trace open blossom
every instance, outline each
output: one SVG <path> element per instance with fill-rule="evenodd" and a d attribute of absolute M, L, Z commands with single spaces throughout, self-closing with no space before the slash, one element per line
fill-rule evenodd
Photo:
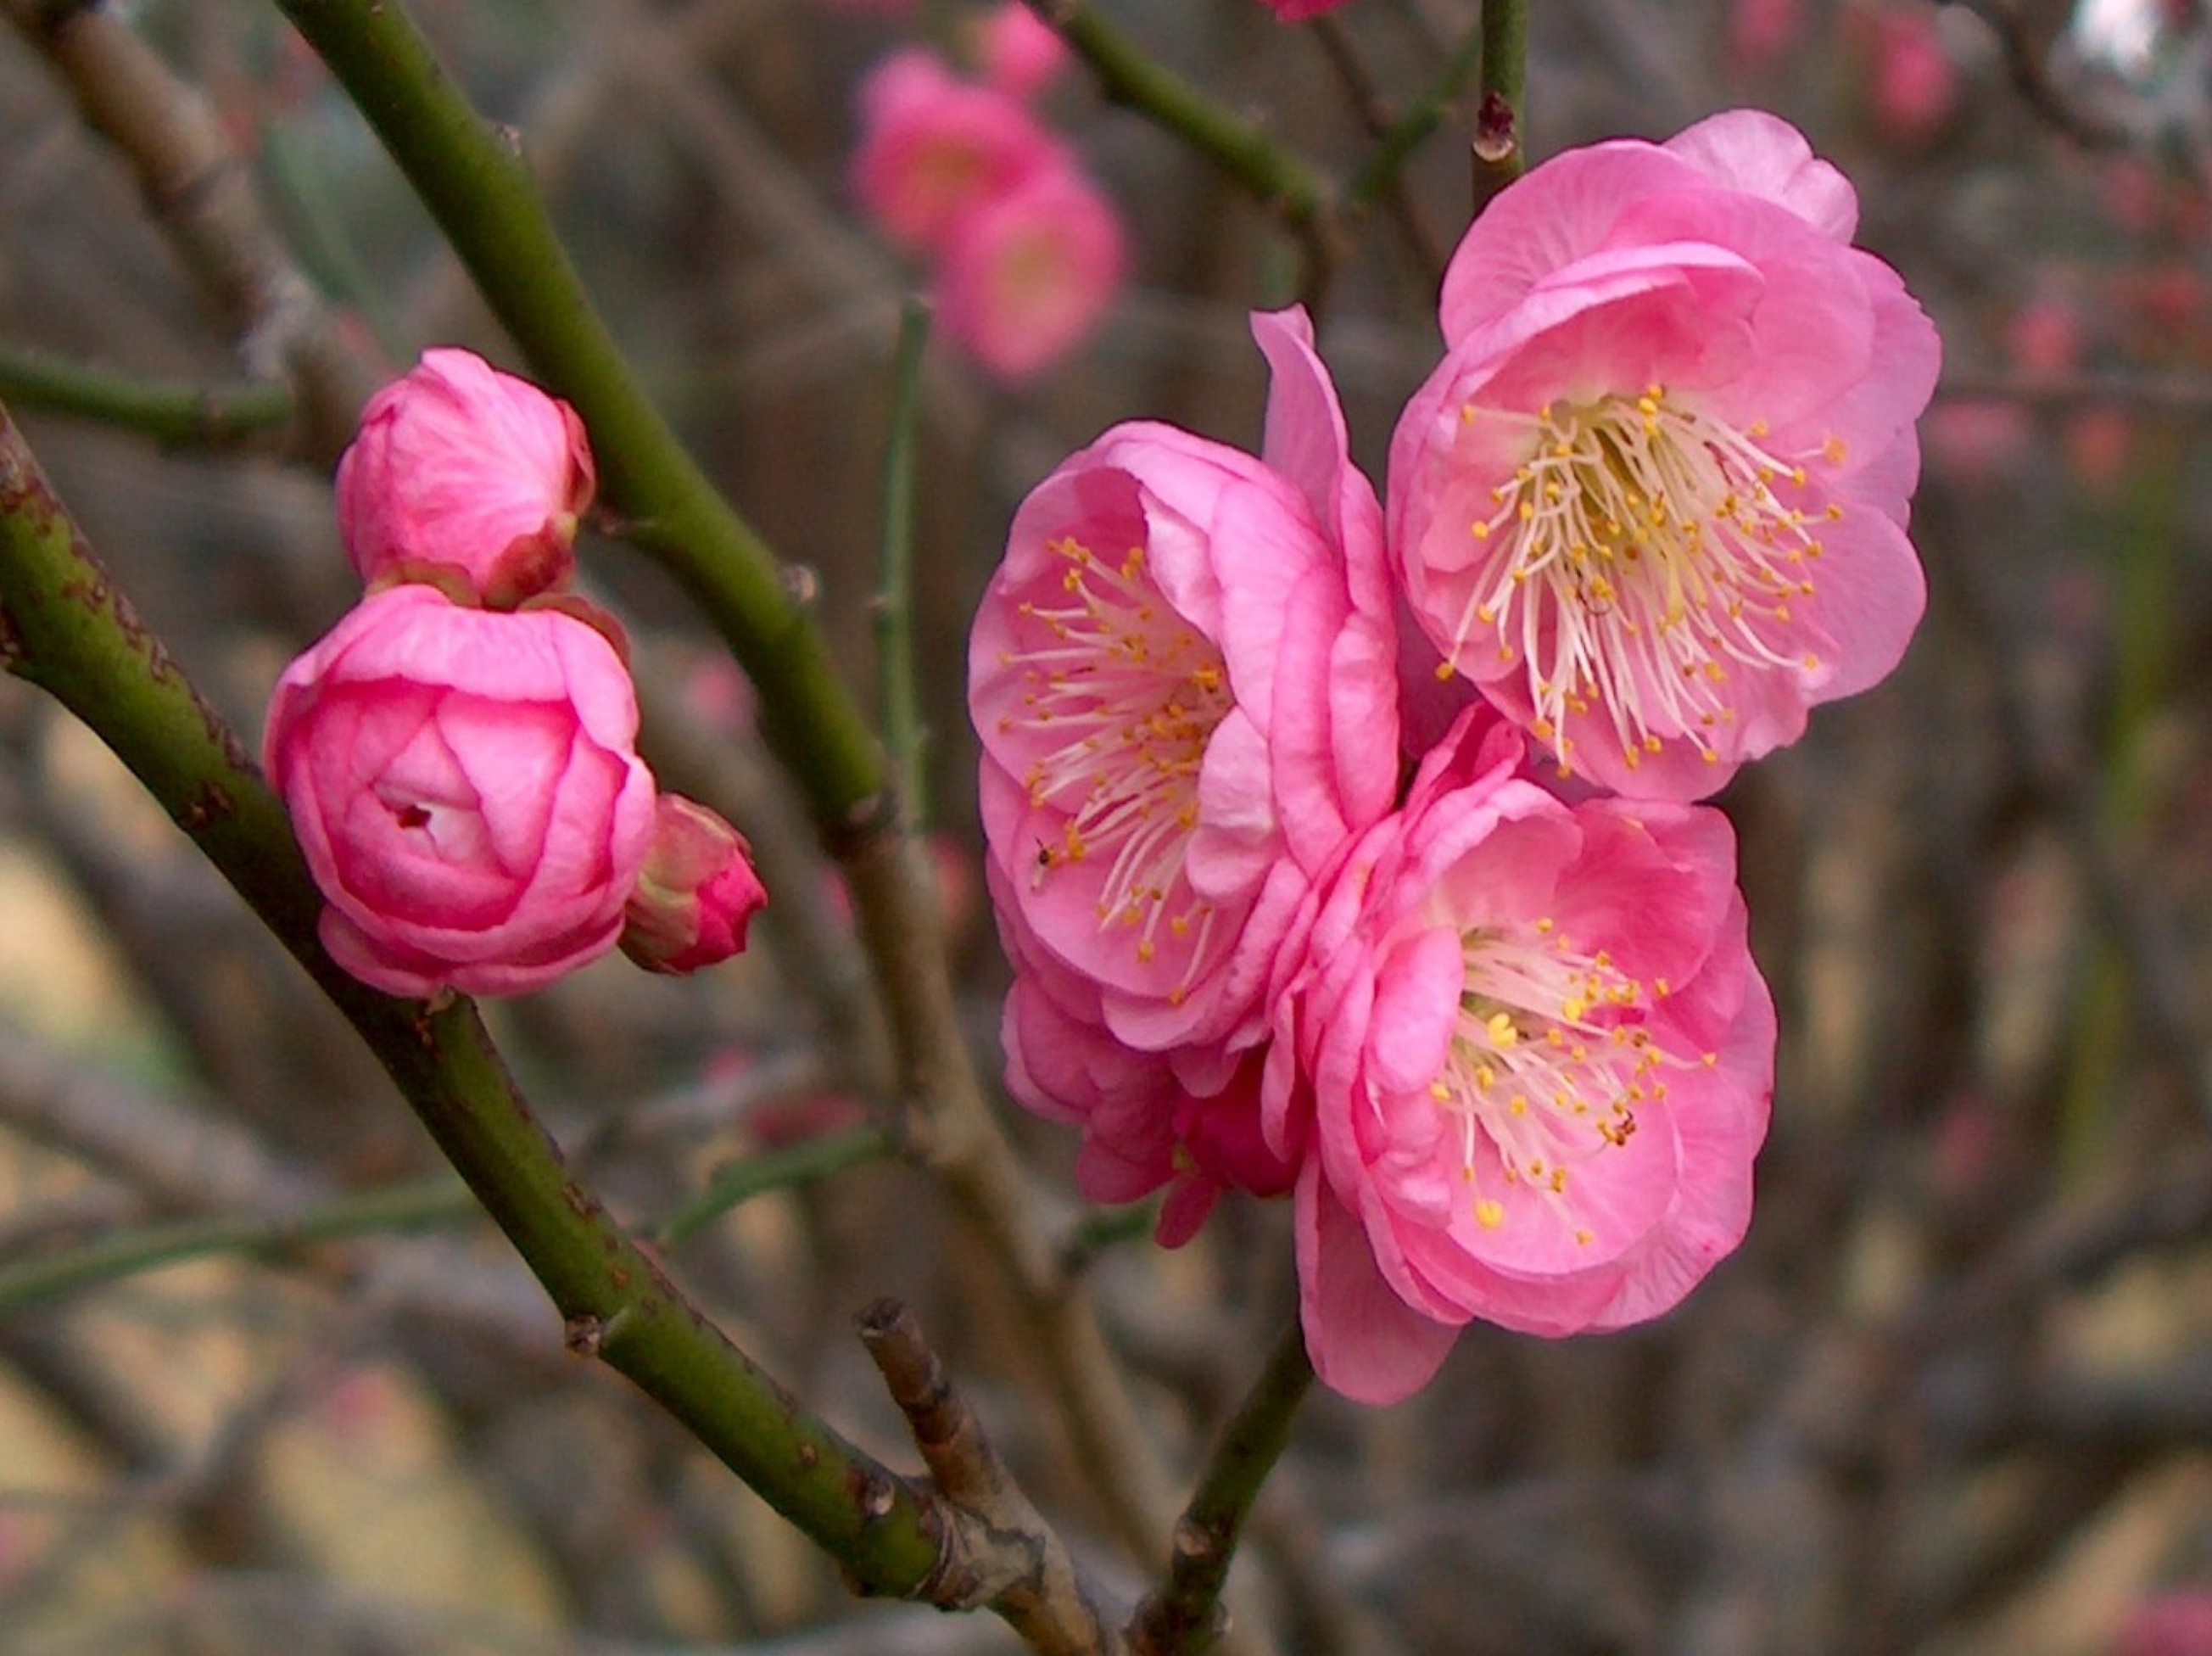
<path fill-rule="evenodd" d="M 1276 942 L 1310 874 L 1345 837 L 1389 811 L 1397 778 L 1395 639 L 1374 492 L 1347 459 L 1344 423 L 1303 312 L 1255 316 L 1253 330 L 1273 370 L 1264 460 L 1162 424 L 1118 426 L 1051 473 L 1016 513 L 1006 555 L 982 602 L 970 647 L 970 710 L 983 744 L 982 811 L 1000 926 L 1019 977 L 1005 1028 L 1018 1091 L 1032 1106 L 1085 1119 L 1094 1166 L 1123 1168 L 1121 1187 L 1085 1182 L 1100 1199 L 1127 1199 L 1169 1179 L 1177 1144 L 1238 1142 L 1234 1126 L 1188 1134 L 1157 1130 L 1178 1104 L 1222 1096 L 1267 1025 L 1261 995 Z M 1280 1177 L 1225 1154 L 1209 1178 L 1249 1189 Z M 1079 1098 L 1062 1077 L 1088 1073 Z"/>
<path fill-rule="evenodd" d="M 460 348 L 425 350 L 417 367 L 369 399 L 358 435 L 339 460 L 335 487 L 342 536 L 355 569 L 373 586 L 398 580 L 448 580 L 495 608 L 566 586 L 572 575 L 576 528 L 594 493 L 594 465 L 581 422 L 569 405 Z"/>
<path fill-rule="evenodd" d="M 1889 266 L 1850 246 L 1856 202 L 1849 183 L 1779 119 L 1741 110 L 1699 123 L 1663 146 L 1624 140 L 1566 153 L 1534 169 L 1490 205 L 1454 254 L 1441 297 L 1446 356 L 1401 417 L 1390 457 L 1391 538 L 1413 614 L 1443 660 L 1569 770 L 1626 794 L 1691 800 L 1720 787 L 1740 764 L 1798 738 L 1811 705 L 1865 690 L 1895 667 L 1924 606 L 1924 580 L 1903 527 L 1919 459 L 1912 423 L 1931 396 L 1940 351 L 1933 328 Z"/>
<path fill-rule="evenodd" d="M 386 993 L 421 997 L 447 989 L 495 995 L 538 989 L 613 947 L 654 829 L 654 782 L 634 751 L 638 715 L 629 674 L 609 637 L 575 615 L 550 606 L 506 612 L 460 607 L 431 585 L 400 584 L 371 594 L 280 676 L 264 738 L 264 766 L 285 803 L 311 871 L 326 901 L 319 933 L 331 955 L 347 971 Z"/>
<path fill-rule="evenodd" d="M 1065 146 L 1014 96 L 1000 88 L 962 81 L 933 52 L 916 47 L 890 55 L 870 72 L 858 92 L 861 129 L 851 169 L 854 189 L 861 202 L 890 239 L 914 251 L 940 253 L 956 244 L 970 214 L 1040 174 L 1066 171 L 1076 164 Z"/>
<path fill-rule="evenodd" d="M 934 291 L 944 330 L 988 370 L 1004 380 L 1020 381 L 1051 364 L 1088 338 L 1121 286 L 1127 264 L 1122 228 L 1113 205 L 1083 174 L 1072 166 L 1041 173 L 981 204 L 963 219 L 942 259 Z"/>
<path fill-rule="evenodd" d="M 972 27 L 972 40 L 978 68 L 985 82 L 1019 99 L 1031 99 L 1041 94 L 1066 70 L 1073 57 L 1060 36 L 1023 0 L 1001 0 L 1001 3 L 975 20 Z"/>
<path fill-rule="evenodd" d="M 1752 1161 L 1767 1123 L 1775 1032 L 1772 1003 L 1750 959 L 1729 824 L 1710 807 L 1606 799 L 1569 807 L 1525 777 L 1521 739 L 1479 707 L 1424 764 L 1403 808 L 1350 843 L 1298 916 L 1273 991 L 1276 1038 L 1267 1056 L 1264 1127 L 1279 1149 L 1310 1141 L 1296 1191 L 1303 1322 L 1318 1374 L 1334 1388 L 1362 1402 L 1394 1402 L 1426 1383 L 1468 1319 L 1551 1336 L 1629 1325 L 1669 1309 L 1741 1238 L 1750 1217 Z"/>

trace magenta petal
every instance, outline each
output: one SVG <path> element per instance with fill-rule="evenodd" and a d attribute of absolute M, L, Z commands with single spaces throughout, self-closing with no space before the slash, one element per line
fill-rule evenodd
<path fill-rule="evenodd" d="M 1432 1379 L 1457 1337 L 1458 1328 L 1421 1316 L 1392 1292 L 1379 1275 L 1360 1227 L 1309 1163 L 1297 1191 L 1297 1243 L 1302 1317 L 1309 1354 L 1322 1382 L 1352 1400 L 1379 1406 L 1401 1401 Z"/>

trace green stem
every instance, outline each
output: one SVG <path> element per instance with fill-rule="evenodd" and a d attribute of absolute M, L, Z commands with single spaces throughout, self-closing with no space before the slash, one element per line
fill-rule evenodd
<path fill-rule="evenodd" d="M 797 1188 L 825 1179 L 848 1168 L 892 1157 L 898 1148 L 893 1136 L 877 1126 L 863 1126 L 748 1157 L 720 1171 L 700 1196 L 663 1221 L 653 1237 L 658 1246 L 672 1250 L 737 1206 L 769 1190 Z"/>
<path fill-rule="evenodd" d="M 465 1189 L 442 1177 L 431 1182 L 347 1196 L 293 1215 L 188 1221 L 117 1232 L 58 1254 L 0 1269 L 0 1320 L 72 1294 L 159 1268 L 219 1254 L 264 1255 L 343 1238 L 454 1225 L 481 1215 L 482 1209 Z"/>
<path fill-rule="evenodd" d="M 882 752 L 839 679 L 824 636 L 805 612 L 768 546 L 708 481 L 635 380 L 558 240 L 516 135 L 484 122 L 454 86 L 398 0 L 276 0 L 344 88 L 447 237 L 495 314 L 548 385 L 575 406 L 590 432 L 605 500 L 624 536 L 663 563 L 684 584 L 726 640 L 760 691 L 763 734 L 798 780 L 819 831 L 836 843 L 883 820 L 886 782 Z"/>
<path fill-rule="evenodd" d="M 1478 216 L 1488 202 L 1525 172 L 1527 137 L 1525 95 L 1528 21 L 1527 0 L 1483 0 L 1480 28 L 1481 42 L 1480 96 L 1473 143 L 1474 167 L 1473 212 Z"/>
<path fill-rule="evenodd" d="M 249 762 L 237 738 L 198 695 L 87 546 L 4 409 L 0 409 L 0 667 L 47 691 L 92 728 L 150 791 L 366 1039 L 446 1157 L 537 1275 L 563 1317 L 571 1349 L 602 1357 L 639 1385 L 789 1519 L 843 1563 L 864 1591 L 908 1594 L 926 1581 L 939 1557 L 939 1515 L 905 1482 L 811 1416 L 696 1310 L 569 1170 L 505 1068 L 471 1003 L 402 1002 L 375 993 L 337 969 L 316 941 L 321 904 L 279 802 Z"/>
<path fill-rule="evenodd" d="M 914 652 L 912 575 L 915 531 L 915 468 L 922 363 L 931 323 L 927 304 L 910 300 L 902 314 L 895 361 L 891 428 L 885 459 L 881 589 L 876 615 L 884 731 L 912 824 L 928 821 L 924 774 L 926 730 L 921 710 Z"/>
<path fill-rule="evenodd" d="M 68 361 L 41 352 L 0 345 L 0 399 L 18 407 L 88 419 L 140 434 L 167 445 L 223 447 L 284 425 L 293 417 L 295 403 L 288 387 L 276 383 L 209 386 L 140 380 Z"/>
<path fill-rule="evenodd" d="M 1289 1439 L 1293 1421 L 1315 1379 L 1301 1327 L 1294 1319 L 1226 1432 L 1176 1529 L 1167 1582 L 1139 1608 L 1133 1632 L 1134 1656 L 1201 1656 L 1216 1642 L 1224 1623 L 1218 1604 L 1245 1520 Z"/>
<path fill-rule="evenodd" d="M 1034 12 L 1057 30 L 1088 65 L 1106 96 L 1139 113 L 1206 158 L 1295 230 L 1316 230 L 1329 209 L 1332 190 L 1325 177 L 1283 149 L 1255 125 L 1226 111 L 1113 29 L 1085 0 L 1027 0 Z"/>
<path fill-rule="evenodd" d="M 1485 32 L 1480 27 L 1467 30 L 1431 88 L 1392 125 L 1357 171 L 1346 192 L 1347 202 L 1364 207 L 1373 205 L 1392 187 L 1407 160 L 1452 113 L 1467 83 L 1486 58 Z M 1486 20 L 1493 6 L 1485 5 Z"/>

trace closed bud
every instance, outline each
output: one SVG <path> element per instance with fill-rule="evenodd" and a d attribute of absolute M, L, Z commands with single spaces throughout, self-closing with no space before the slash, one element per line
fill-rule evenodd
<path fill-rule="evenodd" d="M 662 794 L 657 801 L 653 838 L 626 911 L 620 946 L 635 963 L 652 971 L 684 975 L 715 964 L 744 951 L 750 919 L 766 904 L 767 894 L 753 868 L 748 842 L 732 826 L 709 809 L 679 795 Z"/>

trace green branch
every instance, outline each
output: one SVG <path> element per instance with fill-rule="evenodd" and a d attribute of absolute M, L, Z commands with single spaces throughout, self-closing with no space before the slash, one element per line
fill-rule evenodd
<path fill-rule="evenodd" d="M 429 1182 L 343 1197 L 293 1215 L 192 1220 L 117 1231 L 64 1251 L 0 1268 L 0 1320 L 70 1294 L 166 1266 L 226 1253 L 259 1256 L 284 1253 L 305 1245 L 365 1235 L 448 1226 L 480 1217 L 483 1210 L 466 1190 L 444 1177 Z"/>
<path fill-rule="evenodd" d="M 654 1241 L 663 1248 L 674 1248 L 727 1212 L 761 1194 L 819 1182 L 848 1168 L 893 1157 L 897 1147 L 891 1135 L 876 1126 L 862 1126 L 747 1157 L 720 1170 L 700 1195 L 663 1221 L 654 1233 Z"/>
<path fill-rule="evenodd" d="M 15 406 L 87 419 L 141 434 L 165 445 L 223 447 L 284 425 L 292 418 L 295 406 L 289 388 L 280 384 L 198 385 L 140 380 L 71 362 L 42 352 L 0 345 L 0 400 Z"/>
<path fill-rule="evenodd" d="M 910 300 L 902 314 L 895 360 L 891 428 L 885 458 L 881 557 L 882 585 L 877 600 L 876 624 L 883 726 L 913 825 L 928 822 L 924 774 L 926 729 L 921 709 L 914 650 L 912 574 L 915 529 L 915 470 L 922 363 L 930 327 L 930 312 L 924 301 Z"/>
<path fill-rule="evenodd" d="M 1325 177 L 1280 148 L 1259 128 L 1216 105 L 1194 87 L 1115 31 L 1085 0 L 1027 0 L 1033 12 L 1055 29 L 1085 62 L 1107 97 L 1144 115 L 1206 158 L 1296 231 L 1316 231 L 1330 209 L 1332 189 Z"/>
<path fill-rule="evenodd" d="M 398 0 L 276 0 L 339 81 L 441 228 L 499 320 L 547 384 L 575 406 L 589 430 L 606 504 L 619 519 L 618 532 L 671 569 L 721 632 L 761 693 L 763 734 L 804 789 L 817 829 L 835 843 L 882 820 L 886 782 L 882 752 L 839 679 L 823 635 L 798 601 L 770 550 L 708 481 L 635 380 L 557 238 L 516 134 L 483 121 L 454 86 Z"/>
<path fill-rule="evenodd" d="M 238 739 L 197 693 L 85 544 L 4 409 L 0 409 L 0 667 L 46 691 L 87 723 L 153 794 L 362 1035 L 471 1191 L 514 1244 L 561 1312 L 572 1349 L 603 1358 L 645 1391 L 791 1521 L 843 1563 L 864 1591 L 906 1595 L 925 1584 L 940 1556 L 938 1515 L 908 1484 L 811 1416 L 695 1308 L 568 1168 L 504 1068 L 471 1002 L 409 1002 L 376 994 L 337 969 L 315 939 L 321 902 L 294 841 L 282 806 L 249 762 Z"/>
<path fill-rule="evenodd" d="M 1455 111 L 1467 82 L 1486 59 L 1485 32 L 1480 27 L 1468 29 L 1428 90 L 1390 126 L 1355 174 L 1346 192 L 1347 202 L 1364 207 L 1374 204 L 1393 186 L 1407 159 Z M 1485 5 L 1486 19 L 1494 7 Z"/>
<path fill-rule="evenodd" d="M 1485 205 L 1526 171 L 1526 116 L 1525 96 L 1528 25 L 1528 0 L 1483 0 L 1480 28 L 1481 48 L 1480 95 L 1473 143 L 1474 161 L 1474 214 L 1479 216 Z"/>

